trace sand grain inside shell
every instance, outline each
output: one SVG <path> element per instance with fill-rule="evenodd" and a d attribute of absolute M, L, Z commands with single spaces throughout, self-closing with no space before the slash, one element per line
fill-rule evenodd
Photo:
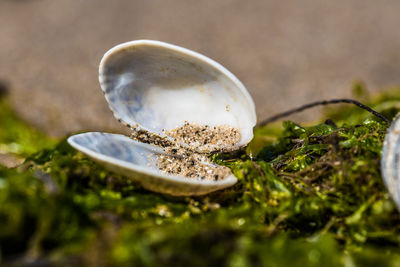
<path fill-rule="evenodd" d="M 241 137 L 239 130 L 226 125 L 215 126 L 201 125 L 185 122 L 183 126 L 167 131 L 162 131 L 172 139 L 162 138 L 142 130 L 136 131 L 131 135 L 131 137 L 142 142 L 154 144 L 163 148 L 167 155 L 157 155 L 157 165 L 161 171 L 173 175 L 196 179 L 217 181 L 223 179 L 232 173 L 229 168 L 215 164 L 209 158 L 210 154 L 214 152 L 219 152 L 232 151 L 232 148 L 240 141 Z"/>

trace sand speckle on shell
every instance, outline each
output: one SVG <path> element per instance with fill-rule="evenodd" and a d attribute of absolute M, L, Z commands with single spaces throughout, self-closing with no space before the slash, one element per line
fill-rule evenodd
<path fill-rule="evenodd" d="M 167 131 L 163 131 L 166 135 L 172 137 L 175 141 L 187 144 L 189 150 L 199 153 L 207 153 L 225 151 L 231 151 L 233 146 L 239 142 L 241 138 L 240 131 L 232 127 L 225 125 L 215 126 L 201 125 L 185 122 L 183 126 Z"/>
<path fill-rule="evenodd" d="M 189 178 L 217 181 L 223 179 L 232 173 L 228 167 L 218 165 L 210 161 L 209 155 L 214 152 L 219 152 L 232 151 L 232 147 L 240 141 L 241 137 L 239 130 L 226 125 L 213 126 L 205 125 L 201 125 L 185 122 L 183 126 L 167 131 L 162 132 L 171 138 L 161 137 L 143 130 L 134 129 L 131 138 L 142 142 L 156 145 L 162 147 L 166 154 L 161 154 L 157 156 L 157 165 L 161 171 L 173 175 L 183 176 Z"/>

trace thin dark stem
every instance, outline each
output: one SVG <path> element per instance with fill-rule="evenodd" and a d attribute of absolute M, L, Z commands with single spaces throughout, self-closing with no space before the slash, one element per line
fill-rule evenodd
<path fill-rule="evenodd" d="M 344 103 L 353 104 L 369 112 L 378 117 L 388 124 L 392 123 L 384 116 L 376 111 L 375 111 L 369 107 L 355 100 L 351 99 L 333 99 L 331 100 L 326 100 L 313 102 L 287 111 L 282 113 L 277 114 L 259 123 L 258 126 L 263 126 L 270 123 L 293 114 L 300 112 L 313 107 L 321 105 L 338 104 Z"/>

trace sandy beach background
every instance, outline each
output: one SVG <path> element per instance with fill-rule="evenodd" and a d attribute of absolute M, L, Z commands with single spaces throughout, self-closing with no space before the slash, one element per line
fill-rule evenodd
<path fill-rule="evenodd" d="M 207 1 L 181 0 L 172 1 L 160 0 L 0 0 L 0 82 L 7 85 L 12 104 L 25 119 L 49 133 L 58 136 L 77 131 L 97 130 L 108 131 L 119 131 L 123 129 L 113 117 L 101 92 L 97 77 L 98 64 L 104 52 L 118 43 L 138 39 L 153 39 L 173 43 L 202 53 L 218 61 L 230 70 L 244 83 L 255 100 L 259 120 L 290 107 L 316 100 L 351 96 L 351 86 L 354 81 L 363 81 L 371 93 L 400 84 L 400 1 L 393 0 L 277 1 L 252 1 L 230 0 Z M 318 109 L 296 117 L 297 122 L 318 119 Z"/>

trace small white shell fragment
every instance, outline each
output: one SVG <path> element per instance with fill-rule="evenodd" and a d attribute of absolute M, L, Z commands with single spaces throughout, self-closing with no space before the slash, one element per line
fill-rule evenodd
<path fill-rule="evenodd" d="M 116 118 L 129 127 L 139 126 L 140 128 L 165 137 L 163 130 L 169 131 L 183 125 L 185 121 L 196 124 L 213 126 L 222 125 L 227 125 L 239 130 L 241 135 L 241 140 L 232 147 L 232 151 L 248 144 L 253 137 L 253 128 L 256 123 L 255 104 L 244 86 L 232 73 L 215 61 L 196 52 L 177 46 L 158 41 L 144 40 L 138 40 L 125 43 L 115 46 L 106 53 L 101 61 L 99 69 L 99 80 L 108 103 Z"/>
<path fill-rule="evenodd" d="M 165 153 L 161 148 L 143 143 L 137 142 L 123 135 L 95 132 L 90 132 L 72 136 L 68 138 L 69 144 L 89 157 L 102 164 L 108 169 L 115 172 L 126 176 L 138 182 L 145 188 L 152 191 L 177 196 L 203 195 L 211 192 L 229 187 L 236 183 L 237 179 L 233 174 L 219 181 L 207 181 L 176 176 L 169 175 L 161 172 L 156 165 L 156 156 Z"/>
<path fill-rule="evenodd" d="M 383 148 L 381 163 L 381 170 L 382 174 L 385 184 L 388 189 L 391 196 L 395 202 L 398 208 L 400 209 L 400 114 L 396 116 L 396 117 L 389 128 L 386 135 Z"/>

